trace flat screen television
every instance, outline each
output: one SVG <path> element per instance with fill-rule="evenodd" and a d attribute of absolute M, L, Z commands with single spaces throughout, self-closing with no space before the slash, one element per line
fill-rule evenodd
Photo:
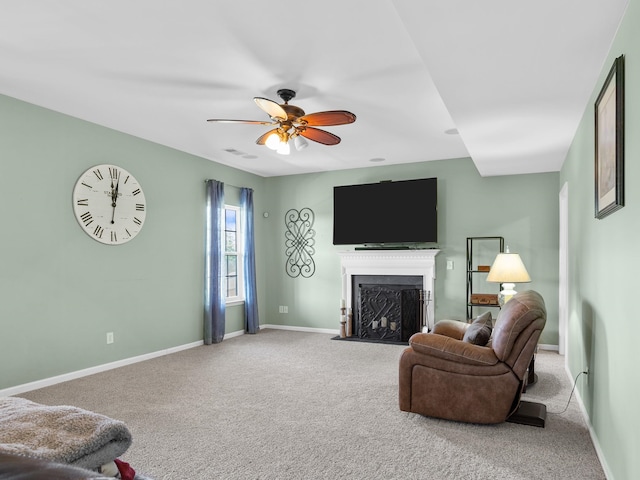
<path fill-rule="evenodd" d="M 437 242 L 437 177 L 402 181 L 384 181 L 376 183 L 342 186 L 334 186 L 333 245 L 357 245 L 361 244 L 369 246 L 386 245 L 390 246 Z"/>

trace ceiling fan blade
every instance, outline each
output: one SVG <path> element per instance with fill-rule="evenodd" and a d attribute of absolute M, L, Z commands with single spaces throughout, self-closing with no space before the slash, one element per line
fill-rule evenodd
<path fill-rule="evenodd" d="M 267 125 L 273 125 L 276 123 L 272 122 L 261 121 L 247 120 L 243 120 L 221 119 L 209 119 L 206 121 L 210 122 L 227 123 L 242 123 L 246 124 Z"/>
<path fill-rule="evenodd" d="M 340 143 L 341 139 L 335 135 L 326 131 L 312 127 L 307 127 L 304 129 L 300 129 L 298 133 L 304 137 L 319 143 L 326 145 L 335 145 Z"/>
<path fill-rule="evenodd" d="M 276 133 L 278 131 L 278 127 L 267 132 L 261 136 L 256 140 L 256 144 L 261 145 L 265 145 L 266 141 L 266 140 L 272 133 Z"/>
<path fill-rule="evenodd" d="M 330 126 L 347 124 L 355 122 L 356 117 L 353 113 L 343 110 L 336 110 L 334 111 L 330 111 L 318 112 L 305 115 L 299 118 L 298 121 L 313 126 Z"/>
<path fill-rule="evenodd" d="M 282 120 L 282 121 L 287 120 L 287 114 L 285 110 L 277 103 L 271 100 L 265 98 L 259 97 L 254 97 L 255 103 L 273 119 Z"/>

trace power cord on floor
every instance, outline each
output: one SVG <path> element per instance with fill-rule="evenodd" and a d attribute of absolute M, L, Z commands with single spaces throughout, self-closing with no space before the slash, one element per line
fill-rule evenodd
<path fill-rule="evenodd" d="M 577 382 L 581 374 L 589 375 L 587 371 L 581 371 L 575 378 L 573 387 L 570 394 L 569 398 L 565 407 L 562 411 L 558 412 L 547 412 L 548 414 L 552 414 L 559 415 L 564 413 L 567 409 L 570 403 L 572 396 L 577 384 Z"/>

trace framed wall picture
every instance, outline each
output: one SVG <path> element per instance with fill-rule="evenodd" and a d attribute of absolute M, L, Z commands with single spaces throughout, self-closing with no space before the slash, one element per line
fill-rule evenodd
<path fill-rule="evenodd" d="M 595 102 L 595 217 L 601 219 L 624 206 L 624 56 L 619 56 L 615 61 Z"/>

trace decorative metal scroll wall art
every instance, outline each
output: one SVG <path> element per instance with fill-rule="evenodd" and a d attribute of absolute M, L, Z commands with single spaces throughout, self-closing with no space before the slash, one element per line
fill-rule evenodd
<path fill-rule="evenodd" d="M 299 211 L 291 208 L 285 215 L 285 243 L 287 259 L 285 269 L 287 274 L 293 278 L 300 276 L 307 278 L 312 276 L 315 272 L 315 263 L 313 259 L 315 252 L 315 230 L 313 230 L 314 216 L 314 212 L 308 208 L 304 208 Z"/>

